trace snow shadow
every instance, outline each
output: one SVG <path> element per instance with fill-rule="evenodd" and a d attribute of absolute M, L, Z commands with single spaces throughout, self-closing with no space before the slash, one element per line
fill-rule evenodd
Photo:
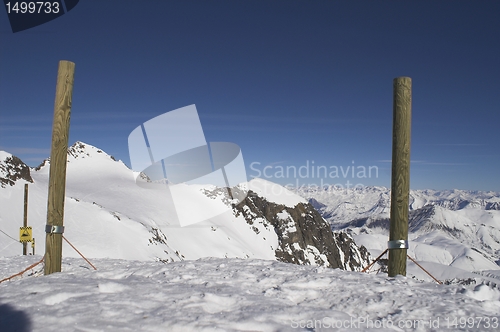
<path fill-rule="evenodd" d="M 32 324 L 28 314 L 23 311 L 18 310 L 8 304 L 0 304 L 0 331 L 5 332 L 30 332 L 32 329 Z"/>

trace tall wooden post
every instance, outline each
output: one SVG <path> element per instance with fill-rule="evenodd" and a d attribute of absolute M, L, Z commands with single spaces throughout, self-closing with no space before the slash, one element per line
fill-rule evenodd
<path fill-rule="evenodd" d="M 50 162 L 49 184 L 47 214 L 45 262 L 44 271 L 45 275 L 61 271 L 62 251 L 62 241 L 65 193 L 67 153 L 70 118 L 75 65 L 73 62 L 65 61 L 60 61 L 59 63 L 57 80 L 54 113 Z"/>
<path fill-rule="evenodd" d="M 27 228 L 27 223 L 28 205 L 28 185 L 26 182 L 24 189 L 24 210 L 23 227 Z M 23 255 L 27 255 L 27 242 L 23 242 Z"/>
<path fill-rule="evenodd" d="M 407 77 L 399 77 L 394 79 L 393 84 L 393 137 L 392 160 L 391 199 L 390 222 L 390 235 L 388 244 L 389 252 L 388 275 L 392 277 L 398 275 L 406 275 L 406 264 L 408 241 L 409 184 L 410 180 L 410 147 L 411 125 L 411 106 L 412 96 L 411 92 L 412 86 L 411 78 Z"/>

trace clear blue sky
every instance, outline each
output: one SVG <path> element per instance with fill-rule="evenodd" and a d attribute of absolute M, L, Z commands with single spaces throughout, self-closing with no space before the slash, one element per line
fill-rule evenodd
<path fill-rule="evenodd" d="M 349 1 L 241 0 L 181 1 L 83 0 L 71 11 L 50 23 L 12 34 L 5 9 L 0 11 L 0 148 L 18 156 L 33 167 L 50 155 L 51 130 L 58 60 L 69 60 L 76 63 L 70 135 L 70 144 L 78 140 L 97 146 L 129 165 L 127 137 L 136 126 L 162 113 L 196 103 L 207 141 L 232 141 L 241 147 L 249 176 L 257 175 L 255 170 L 269 166 L 267 174 L 279 171 L 278 166 L 296 168 L 307 165 L 338 167 L 341 178 L 326 178 L 325 183 L 357 183 L 390 186 L 390 169 L 392 130 L 392 79 L 399 76 L 410 76 L 413 81 L 413 107 L 411 188 L 500 190 L 500 1 Z M 343 177 L 339 168 L 351 167 L 378 166 L 378 178 Z M 320 178 L 310 176 L 306 183 L 320 183 Z M 275 182 L 288 183 L 295 180 L 274 178 Z"/>

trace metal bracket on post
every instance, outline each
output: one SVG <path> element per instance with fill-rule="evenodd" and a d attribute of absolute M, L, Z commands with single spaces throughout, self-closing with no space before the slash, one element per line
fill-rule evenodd
<path fill-rule="evenodd" d="M 49 234 L 63 234 L 64 230 L 64 226 L 50 225 L 46 225 L 45 232 Z"/>
<path fill-rule="evenodd" d="M 391 240 L 393 241 L 388 241 L 388 244 L 387 242 L 388 249 L 408 249 L 409 247 L 408 241 L 406 240 Z"/>

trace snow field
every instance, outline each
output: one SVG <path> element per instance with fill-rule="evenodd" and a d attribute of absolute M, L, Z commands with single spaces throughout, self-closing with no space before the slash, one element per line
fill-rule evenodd
<path fill-rule="evenodd" d="M 114 161 L 111 157 L 97 148 L 83 143 L 78 147 L 69 149 L 64 222 L 65 228 L 65 237 L 75 245 L 87 258 L 108 258 L 138 260 L 154 260 L 158 258 L 166 260 L 196 259 L 202 257 L 248 257 L 264 259 L 275 259 L 275 251 L 278 246 L 278 239 L 273 229 L 257 221 L 250 227 L 242 216 L 235 217 L 231 210 L 227 211 L 200 223 L 183 227 L 172 223 L 172 211 L 168 209 L 165 191 L 144 189 L 138 186 L 134 181 L 134 173 L 122 163 Z M 0 229 L 8 235 L 0 234 L 0 256 L 17 255 L 22 252 L 22 245 L 16 240 L 23 217 L 24 180 L 19 180 L 15 185 L 0 189 Z M 44 249 L 49 164 L 47 164 L 38 170 L 30 172 L 35 182 L 29 185 L 28 224 L 33 228 L 33 236 L 37 242 L 36 251 L 41 253 Z M 75 251 L 63 241 L 63 257 L 79 257 Z M 205 198 L 220 210 L 229 208 L 219 199 Z M 191 206 L 190 210 L 199 212 L 204 210 L 189 197 L 184 200 Z M 304 201 L 300 197 L 288 192 L 287 200 Z M 164 242 L 153 241 L 155 228 Z M 267 182 L 260 187 L 276 187 L 275 191 L 282 187 Z"/>
<path fill-rule="evenodd" d="M 330 331 L 328 327 L 343 323 L 345 331 L 367 331 L 380 324 L 380 331 L 446 331 L 446 319 L 465 317 L 480 317 L 499 318 L 500 306 L 500 291 L 490 285 L 439 285 L 403 277 L 389 278 L 385 276 L 318 267 L 301 266 L 273 261 L 209 258 L 169 263 L 97 259 L 92 260 L 98 271 L 91 270 L 82 259 L 64 258 L 62 272 L 48 276 L 28 275 L 0 285 L 0 330 L 8 332 L 20 324 L 32 331 L 269 331 Z M 3 277 L 19 272 L 21 268 L 39 260 L 39 256 L 0 257 L 0 272 Z M 8 311 L 27 317 L 23 322 L 11 322 L 1 314 Z M 440 328 L 429 328 L 429 322 L 439 320 Z M 485 330 L 481 328 L 462 328 L 458 326 L 450 330 Z M 315 328 L 308 328 L 315 322 Z"/>

